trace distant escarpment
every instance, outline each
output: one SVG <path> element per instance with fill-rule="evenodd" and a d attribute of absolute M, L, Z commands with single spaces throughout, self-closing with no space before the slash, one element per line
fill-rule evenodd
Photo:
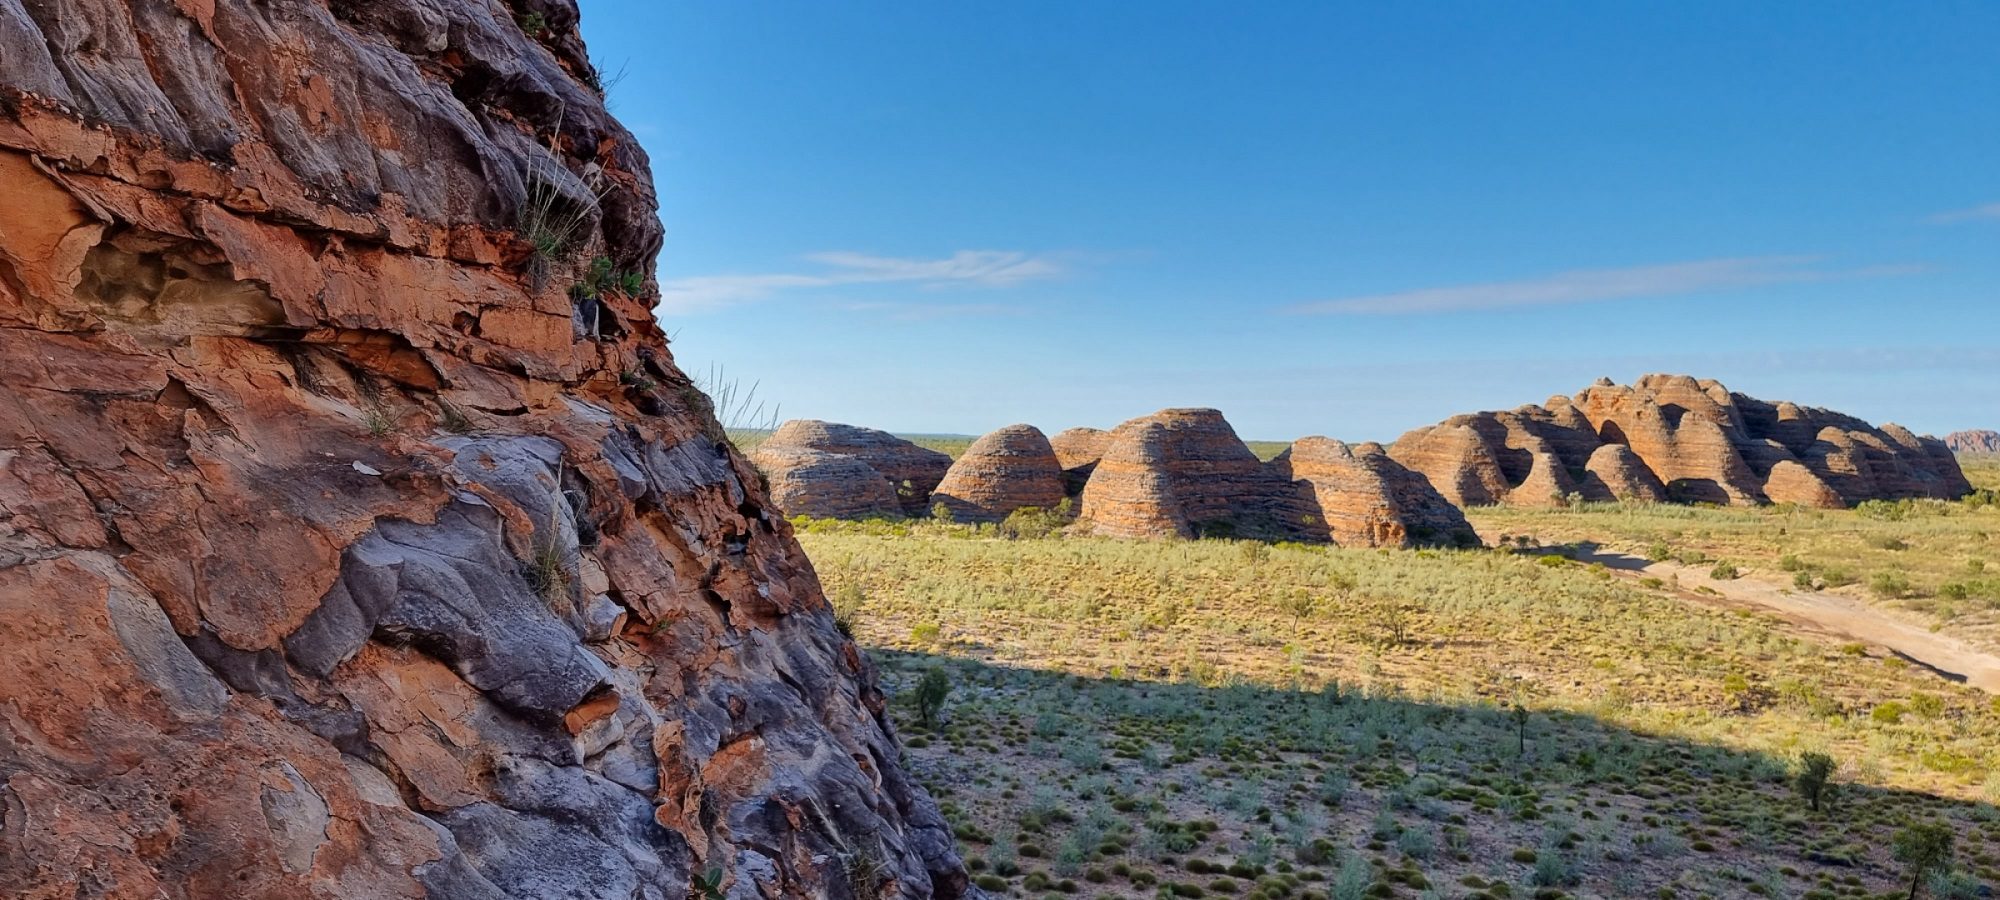
<path fill-rule="evenodd" d="M 1840 413 L 1783 402 L 1772 403 L 1730 392 L 1716 381 L 1673 375 L 1647 375 L 1628 387 L 1604 379 L 1573 397 L 1553 396 L 1544 405 L 1458 416 L 1402 435 L 1388 450 L 1391 457 L 1426 475 L 1442 494 L 1458 505 L 1552 506 L 1572 501 L 1661 500 L 1739 505 L 1785 502 L 1832 509 L 1871 500 L 1916 497 L 1957 498 L 1971 489 L 1947 445 L 1892 424 L 1879 427 Z"/>
<path fill-rule="evenodd" d="M 1953 432 L 1943 439 L 1946 446 L 1956 453 L 1971 454 L 2000 454 L 2000 431 L 1978 429 Z"/>
<path fill-rule="evenodd" d="M 958 897 L 968 882 L 939 809 L 907 775 L 870 665 L 840 629 L 792 532 L 672 356 L 649 307 L 661 234 L 647 156 L 606 110 L 570 0 L 324 2 L 40 0 L 0 3 L 0 648 L 0 896 L 46 898 Z"/>
<path fill-rule="evenodd" d="M 769 480 L 773 502 L 788 514 L 821 517 L 864 517 L 870 515 L 921 515 L 929 509 L 931 495 L 953 463 L 950 457 L 879 430 L 816 420 L 792 420 L 784 423 L 752 451 L 752 460 Z"/>

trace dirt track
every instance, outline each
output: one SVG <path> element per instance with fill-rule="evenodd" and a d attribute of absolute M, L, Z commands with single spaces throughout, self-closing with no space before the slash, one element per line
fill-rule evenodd
<path fill-rule="evenodd" d="M 1631 578 L 1651 576 L 1680 585 L 1682 595 L 1696 601 L 1768 610 L 1809 631 L 1881 646 L 1948 679 L 1961 682 L 1989 693 L 2000 694 L 2000 657 L 1979 650 L 1962 641 L 1896 619 L 1853 598 L 1830 592 L 1799 592 L 1750 576 L 1729 580 L 1711 578 L 1706 569 L 1669 562 L 1653 562 L 1637 557 L 1601 549 L 1575 556 L 1584 563 L 1600 563 Z M 1715 592 L 1712 596 L 1695 590 L 1704 587 Z"/>

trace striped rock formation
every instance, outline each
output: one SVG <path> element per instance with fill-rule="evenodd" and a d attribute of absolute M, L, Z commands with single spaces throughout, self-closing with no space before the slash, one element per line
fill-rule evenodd
<path fill-rule="evenodd" d="M 1773 403 L 1730 392 L 1717 382 L 1672 375 L 1649 375 L 1626 387 L 1603 380 L 1572 398 L 1552 397 L 1545 405 L 1460 416 L 1405 434 L 1388 451 L 1400 462 L 1426 475 L 1445 496 L 1460 504 L 1546 505 L 1571 499 L 1604 500 L 1622 497 L 1740 505 L 1779 501 L 1824 507 L 1852 505 L 1866 500 L 1911 497 L 1955 498 L 1971 490 L 1950 450 L 1937 439 L 1919 437 L 1896 425 L 1875 426 L 1840 413 L 1783 402 Z"/>
<path fill-rule="evenodd" d="M 1020 508 L 1054 509 L 1065 499 L 1063 472 L 1048 439 L 1037 428 L 1018 423 L 1001 428 L 978 439 L 954 462 L 931 496 L 933 507 L 943 506 L 956 522 L 996 522 Z"/>
<path fill-rule="evenodd" d="M 0 659 L 0 896 L 15 898 L 592 898 L 964 896 L 968 881 L 938 807 L 907 775 L 870 664 L 838 628 L 807 557 L 670 352 L 650 307 L 662 233 L 647 155 L 606 110 L 570 0 L 369 0 L 365 2 L 10 0 L 0 3 Z"/>
<path fill-rule="evenodd" d="M 1327 541 L 1327 533 L 1304 486 L 1294 485 L 1281 469 L 1264 465 L 1241 441 L 1220 413 L 1211 409 L 1169 409 L 1121 424 L 1115 431 L 1083 490 L 1079 524 L 1094 534 L 1126 538 L 1220 536 Z"/>
<path fill-rule="evenodd" d="M 1422 476 L 1394 461 L 1379 444 L 1370 442 L 1351 447 L 1339 441 L 1317 436 L 1299 439 L 1274 462 L 1292 480 L 1308 485 L 1319 517 L 1326 523 L 1331 541 L 1346 547 L 1479 546 L 1479 538 L 1458 507 L 1450 503 Z"/>
<path fill-rule="evenodd" d="M 1100 429 L 1085 427 L 1065 429 L 1050 439 L 1051 447 L 1063 472 L 1065 491 L 1070 497 L 1079 497 L 1092 472 L 1111 442 L 1111 433 Z"/>
<path fill-rule="evenodd" d="M 1943 439 L 1948 449 L 1956 453 L 1969 454 L 2000 454 L 2000 431 L 1981 429 L 1954 432 Z"/>
<path fill-rule="evenodd" d="M 856 514 L 852 510 L 874 508 L 882 492 L 874 482 L 882 481 L 895 502 L 891 511 L 916 517 L 928 512 L 931 494 L 952 464 L 950 457 L 879 430 L 816 420 L 791 420 L 782 425 L 752 452 L 751 459 L 773 485 L 773 501 L 789 515 L 845 518 Z M 851 462 L 834 464 L 823 456 L 844 457 Z M 798 465 L 811 465 L 809 472 L 793 472 Z M 850 464 L 858 461 L 867 471 Z M 816 451 L 818 455 L 795 451 Z"/>

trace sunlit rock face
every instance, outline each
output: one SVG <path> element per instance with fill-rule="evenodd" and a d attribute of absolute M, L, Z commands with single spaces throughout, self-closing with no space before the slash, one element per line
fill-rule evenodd
<path fill-rule="evenodd" d="M 995 522 L 1022 508 L 1053 509 L 1065 499 L 1063 470 L 1048 439 L 1037 428 L 1016 423 L 978 438 L 953 464 L 932 495 L 933 510 L 941 505 L 956 522 Z"/>
<path fill-rule="evenodd" d="M 1943 439 L 1948 449 L 1956 453 L 1975 454 L 2000 454 L 2000 431 L 1981 429 L 1953 432 Z"/>
<path fill-rule="evenodd" d="M 1354 446 L 1322 437 L 1308 437 L 1295 442 L 1278 460 L 1291 479 L 1308 485 L 1320 519 L 1326 523 L 1331 541 L 1346 547 L 1479 546 L 1480 540 L 1460 509 L 1441 495 L 1424 476 L 1413 472 L 1389 457 L 1381 445 L 1370 442 Z"/>
<path fill-rule="evenodd" d="M 1773 403 L 1731 392 L 1718 382 L 1677 375 L 1646 375 L 1630 386 L 1603 380 L 1572 397 L 1555 397 L 1543 405 L 1460 416 L 1404 434 L 1389 450 L 1391 456 L 1424 475 L 1456 504 L 1540 506 L 1572 500 L 1651 499 L 1741 505 L 1776 502 L 1825 507 L 1849 506 L 1866 500 L 1917 497 L 1951 499 L 1971 490 L 1947 444 L 1892 424 L 1877 427 L 1841 413 L 1784 402 Z"/>
<path fill-rule="evenodd" d="M 875 429 L 816 420 L 791 420 L 781 425 L 753 451 L 752 460 L 771 481 L 774 502 L 789 515 L 843 518 L 858 518 L 879 514 L 918 516 L 929 511 L 931 495 L 953 462 L 949 456 Z"/>
<path fill-rule="evenodd" d="M 650 265 L 662 242 L 646 155 L 606 110 L 565 0 L 286 3 L 54 1 L 0 6 L 0 647 L 0 895 L 37 897 L 629 897 L 958 896 L 967 881 L 936 806 L 904 773 L 871 671 L 834 619 L 789 529 L 671 356 L 650 311 Z"/>
<path fill-rule="evenodd" d="M 1126 422 L 1115 429 L 1083 490 L 1080 521 L 1091 533 L 1114 537 L 1230 536 L 1270 539 L 1327 540 L 1327 530 L 1314 511 L 1308 491 L 1255 457 L 1219 412 L 1211 409 L 1170 409 Z"/>

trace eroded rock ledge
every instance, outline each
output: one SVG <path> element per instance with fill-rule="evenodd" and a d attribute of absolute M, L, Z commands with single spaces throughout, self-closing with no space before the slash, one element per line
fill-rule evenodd
<path fill-rule="evenodd" d="M 957 896 L 966 877 L 933 802 L 904 775 L 871 670 L 836 628 L 809 564 L 671 355 L 649 311 L 651 262 L 661 243 L 646 155 L 605 111 L 568 1 L 264 3 L 0 2 L 0 459 L 0 789 L 0 894 L 31 897 L 606 897 Z"/>

